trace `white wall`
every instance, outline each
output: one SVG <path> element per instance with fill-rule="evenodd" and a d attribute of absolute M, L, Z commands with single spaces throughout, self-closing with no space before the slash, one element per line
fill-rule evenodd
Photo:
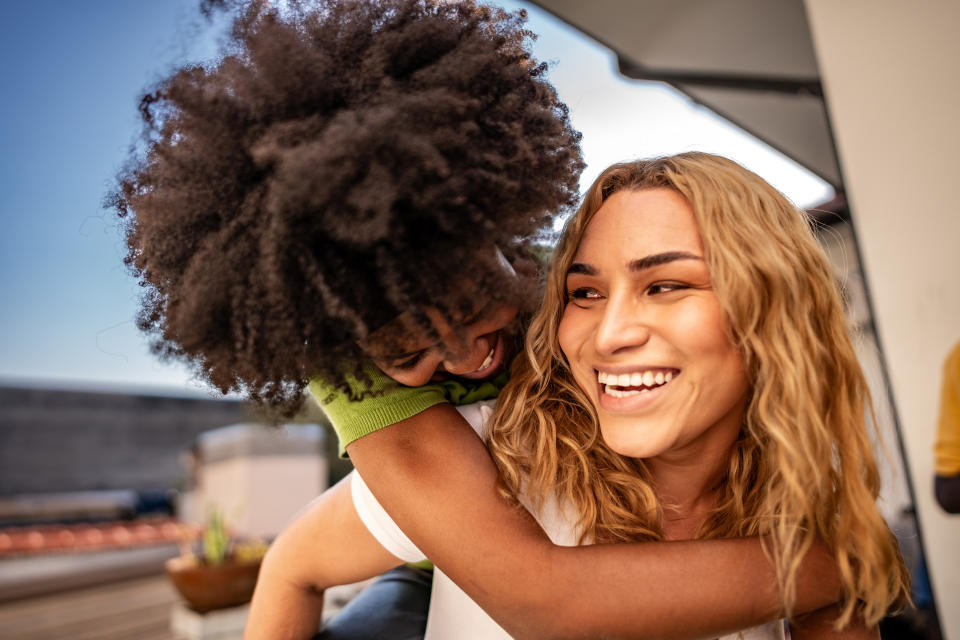
<path fill-rule="evenodd" d="M 272 538 L 279 534 L 302 508 L 326 489 L 328 473 L 327 461 L 319 455 L 259 455 L 238 457 L 219 461 L 204 466 L 197 499 L 202 517 L 206 518 L 210 507 L 219 507 L 231 529 L 239 535 L 251 537 Z"/>
<path fill-rule="evenodd" d="M 932 498 L 932 458 L 942 362 L 952 344 L 960 339 L 960 84 L 960 2 L 948 0 L 805 0 L 852 212 L 910 468 L 931 577 L 945 637 L 960 640 L 960 517 L 944 515 Z"/>

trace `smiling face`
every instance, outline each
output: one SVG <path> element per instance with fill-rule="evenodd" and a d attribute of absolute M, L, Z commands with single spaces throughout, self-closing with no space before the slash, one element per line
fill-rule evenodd
<path fill-rule="evenodd" d="M 477 281 L 471 277 L 463 277 L 456 282 L 457 290 L 450 295 L 466 300 L 466 306 L 473 309 L 465 313 L 451 312 L 447 317 L 436 307 L 425 306 L 422 310 L 432 331 L 409 310 L 358 342 L 359 346 L 381 371 L 400 384 L 413 387 L 454 377 L 470 380 L 489 380 L 499 375 L 509 367 L 516 350 L 515 342 L 521 333 L 518 326 L 519 298 L 530 294 L 539 273 L 537 265 L 524 256 L 515 256 L 515 264 L 511 264 L 499 249 L 493 248 L 497 260 L 496 273 L 507 276 L 504 291 L 509 293 L 503 301 L 489 300 L 484 302 L 485 295 L 478 294 Z M 469 268 L 471 252 L 465 251 L 464 266 Z M 486 248 L 479 251 L 481 255 L 491 250 Z"/>
<path fill-rule="evenodd" d="M 416 386 L 452 377 L 458 377 L 473 380 L 488 380 L 505 371 L 513 356 L 517 307 L 492 304 L 459 321 L 448 322 L 437 309 L 427 308 L 425 312 L 437 333 L 431 334 L 414 320 L 412 314 L 405 313 L 364 340 L 360 345 L 386 375 L 403 385 Z"/>
<path fill-rule="evenodd" d="M 577 382 L 595 405 L 603 438 L 616 453 L 637 458 L 677 455 L 700 455 L 730 446 L 739 432 L 748 388 L 743 359 L 724 331 L 723 311 L 713 290 L 696 221 L 688 201 L 671 189 L 621 190 L 608 198 L 589 223 L 565 280 L 568 299 L 559 327 L 558 339 Z"/>

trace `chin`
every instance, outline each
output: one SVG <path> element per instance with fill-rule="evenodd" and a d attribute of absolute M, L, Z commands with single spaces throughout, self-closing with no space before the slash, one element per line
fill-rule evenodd
<path fill-rule="evenodd" d="M 621 456 L 636 459 L 643 459 L 653 457 L 659 452 L 641 444 L 634 442 L 611 442 L 611 439 L 604 437 L 605 442 L 611 450 Z"/>
<path fill-rule="evenodd" d="M 605 428 L 601 419 L 600 429 L 602 438 L 607 446 L 616 453 L 625 457 L 641 459 L 654 457 L 662 453 L 670 447 L 670 443 L 665 442 L 663 437 L 657 437 L 653 434 L 653 430 L 635 422 L 629 426 L 623 425 L 609 425 Z"/>

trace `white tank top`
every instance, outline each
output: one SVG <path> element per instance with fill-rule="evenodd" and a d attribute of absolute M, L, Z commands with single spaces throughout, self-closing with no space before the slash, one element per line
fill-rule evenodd
<path fill-rule="evenodd" d="M 447 576 L 439 569 L 435 568 L 425 640 L 508 640 L 512 638 Z M 355 471 L 350 482 L 354 505 L 359 516 L 374 537 L 393 555 L 405 562 L 419 562 L 427 559 L 392 520 L 373 495 L 360 476 Z M 522 496 L 521 501 L 531 512 L 554 543 L 565 546 L 576 546 L 579 538 L 570 518 L 565 518 L 555 499 L 547 501 L 540 510 L 535 511 Z M 459 412 L 485 442 L 488 434 L 486 427 L 495 405 L 495 401 L 483 401 L 458 407 Z M 783 621 L 776 621 L 722 637 L 718 640 L 785 640 Z"/>

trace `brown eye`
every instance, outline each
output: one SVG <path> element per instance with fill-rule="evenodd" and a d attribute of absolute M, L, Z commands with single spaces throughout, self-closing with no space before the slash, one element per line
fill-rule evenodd
<path fill-rule="evenodd" d="M 689 289 L 691 286 L 680 283 L 667 282 L 665 283 L 656 283 L 647 288 L 647 292 L 651 295 L 667 293 L 674 291 Z"/>
<path fill-rule="evenodd" d="M 603 297 L 597 290 L 587 287 L 582 287 L 568 291 L 568 300 L 578 306 L 583 307 L 589 307 L 595 302 L 602 299 Z"/>

